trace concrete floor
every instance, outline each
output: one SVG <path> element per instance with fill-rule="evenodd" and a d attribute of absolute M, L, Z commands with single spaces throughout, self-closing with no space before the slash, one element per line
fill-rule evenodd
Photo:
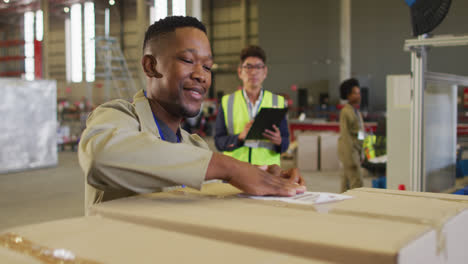
<path fill-rule="evenodd" d="M 59 166 L 52 168 L 33 170 L 8 174 L 0 174 L 0 231 L 5 228 L 21 225 L 29 224 L 70 217 L 80 216 L 84 214 L 84 181 L 82 173 L 78 163 L 77 152 L 59 152 Z"/>
<path fill-rule="evenodd" d="M 78 163 L 77 152 L 59 152 L 59 166 L 52 168 L 43 169 L 7 174 L 0 174 L 0 231 L 10 227 L 84 215 L 84 178 Z M 332 192 L 337 193 L 340 191 L 340 179 L 341 171 L 312 172 L 301 171 L 302 176 L 305 178 L 308 190 L 311 191 Z M 292 160 L 286 160 L 281 163 L 284 168 L 294 167 L 295 162 Z M 371 186 L 371 178 L 364 177 L 364 186 Z M 208 138 L 208 144 L 213 145 Z"/>

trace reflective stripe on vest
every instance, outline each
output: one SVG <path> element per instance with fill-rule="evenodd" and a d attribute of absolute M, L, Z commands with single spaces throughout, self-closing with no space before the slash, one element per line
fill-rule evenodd
<path fill-rule="evenodd" d="M 277 108 L 278 106 L 278 96 L 275 94 L 271 95 L 273 96 L 272 99 L 272 104 L 274 108 Z"/>
<path fill-rule="evenodd" d="M 367 159 L 368 160 L 375 158 L 375 151 L 374 147 L 376 140 L 376 136 L 374 135 L 369 135 L 364 139 L 363 146 L 364 152 Z"/>
<path fill-rule="evenodd" d="M 227 124 L 228 124 L 227 126 L 229 134 L 232 135 L 234 134 L 234 122 L 233 111 L 234 105 L 235 93 L 229 95 L 228 101 L 228 105 Z"/>

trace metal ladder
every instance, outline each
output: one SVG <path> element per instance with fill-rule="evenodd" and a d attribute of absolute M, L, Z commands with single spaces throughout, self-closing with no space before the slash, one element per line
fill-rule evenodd
<path fill-rule="evenodd" d="M 125 58 L 118 42 L 115 37 L 95 36 L 96 60 L 96 78 L 101 78 L 105 80 L 105 86 L 104 84 L 106 102 L 108 100 L 117 98 L 124 99 L 131 102 L 134 94 L 138 91 L 135 82 L 129 69 Z"/>

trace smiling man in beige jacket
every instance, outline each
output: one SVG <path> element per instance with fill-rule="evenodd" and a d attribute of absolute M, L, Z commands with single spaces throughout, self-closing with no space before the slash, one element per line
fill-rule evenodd
<path fill-rule="evenodd" d="M 134 97 L 133 104 L 122 100 L 115 100 L 99 106 L 89 117 L 79 145 L 79 162 L 85 174 L 86 188 L 85 212 L 94 203 L 138 194 L 159 191 L 163 188 L 182 184 L 199 189 L 205 180 L 218 179 L 223 180 L 250 194 L 291 196 L 305 191 L 304 182 L 297 169 L 283 171 L 278 166 L 258 167 L 209 150 L 206 143 L 196 135 L 191 135 L 180 128 L 180 123 L 184 117 L 193 117 L 199 112 L 203 99 L 211 84 L 212 53 L 204 25 L 193 17 L 167 17 L 150 26 L 145 35 L 142 66 L 147 78 L 146 90 L 139 91 Z"/>

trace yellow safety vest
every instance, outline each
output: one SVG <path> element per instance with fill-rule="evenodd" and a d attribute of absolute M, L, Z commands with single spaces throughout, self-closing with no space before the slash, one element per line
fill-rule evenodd
<path fill-rule="evenodd" d="M 237 135 L 241 133 L 246 125 L 250 120 L 247 103 L 243 95 L 243 90 L 239 90 L 231 94 L 223 96 L 222 103 L 226 127 L 229 135 Z M 275 145 L 268 140 L 259 140 L 257 148 L 254 148 L 243 146 L 232 151 L 225 151 L 224 154 L 235 158 L 242 161 L 248 162 L 255 165 L 270 165 L 275 164 L 280 165 L 280 153 L 275 151 Z M 258 111 L 262 108 L 278 107 L 283 108 L 285 107 L 285 102 L 283 97 L 264 90 L 262 99 Z"/>
<path fill-rule="evenodd" d="M 369 160 L 376 157 L 375 152 L 374 146 L 376 141 L 376 136 L 374 135 L 369 135 L 364 139 L 363 146 L 363 147 L 367 160 Z"/>

